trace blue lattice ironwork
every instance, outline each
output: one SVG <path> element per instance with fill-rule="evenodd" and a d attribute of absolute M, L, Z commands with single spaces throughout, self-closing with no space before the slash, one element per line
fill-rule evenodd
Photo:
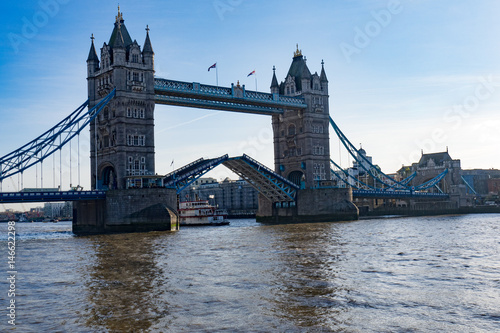
<path fill-rule="evenodd" d="M 382 191 L 386 189 L 377 189 L 377 188 L 365 183 L 358 178 L 354 177 L 353 175 L 349 174 L 349 172 L 342 168 L 336 163 L 332 160 L 329 160 L 335 168 L 331 168 L 331 171 L 335 178 L 348 187 L 352 187 L 356 189 L 365 190 L 375 190 Z M 414 179 L 417 174 L 418 173 L 414 172 L 409 176 L 399 182 L 406 185 L 410 182 L 410 181 Z"/>
<path fill-rule="evenodd" d="M 296 192 L 300 187 L 291 182 L 255 160 L 246 155 L 230 158 L 226 155 L 213 159 L 205 159 L 201 158 L 170 173 L 165 176 L 164 181 L 164 186 L 176 188 L 178 194 L 190 185 L 196 180 L 209 171 L 221 164 L 225 166 L 245 180 L 258 191 L 274 202 L 291 202 L 296 200 Z"/>
<path fill-rule="evenodd" d="M 330 116 L 330 123 L 342 143 L 349 153 L 363 170 L 374 179 L 375 186 L 371 186 L 361 182 L 350 175 L 333 161 L 331 161 L 342 173 L 339 172 L 332 169 L 332 171 L 338 178 L 340 180 L 351 186 L 348 181 L 348 179 L 353 178 L 358 184 L 362 184 L 362 186 L 352 186 L 360 190 L 364 190 L 381 192 L 396 193 L 392 190 L 407 192 L 422 191 L 434 187 L 439 189 L 438 184 L 444 178 L 448 172 L 448 169 L 446 169 L 436 177 L 422 184 L 411 186 L 409 184 L 416 175 L 416 171 L 408 177 L 400 181 L 396 180 L 382 172 L 379 167 L 373 164 L 366 158 L 364 154 L 360 154 L 358 150 L 354 146 L 347 138 L 336 124 Z M 376 185 L 377 181 L 381 186 L 379 189 Z M 385 196 L 383 193 L 381 196 Z"/>
<path fill-rule="evenodd" d="M 448 169 L 445 169 L 444 171 L 437 176 L 430 180 L 426 182 L 416 186 L 412 187 L 412 189 L 417 190 L 425 190 L 438 185 L 441 180 L 445 177 L 448 172 Z"/>
<path fill-rule="evenodd" d="M 62 202 L 69 201 L 90 200 L 94 200 L 105 199 L 106 195 L 106 191 L 63 191 L 49 192 L 41 191 L 39 192 L 6 192 L 0 193 L 0 203 L 15 203 L 38 202 Z"/>
<path fill-rule="evenodd" d="M 402 189 L 407 189 L 407 185 L 395 180 L 393 178 L 382 172 L 378 166 L 372 164 L 364 155 L 359 153 L 359 152 L 351 142 L 347 138 L 336 124 L 330 116 L 330 123 L 332 127 L 341 141 L 344 146 L 351 156 L 355 159 L 359 166 L 369 174 L 375 180 L 379 182 L 389 188 Z"/>
<path fill-rule="evenodd" d="M 202 176 L 206 173 L 222 163 L 228 159 L 228 155 L 227 154 L 220 157 L 206 160 L 201 158 L 170 173 L 165 176 L 164 181 L 164 187 L 172 187 L 176 189 L 177 193 L 179 193 L 186 188 L 196 180 Z"/>
<path fill-rule="evenodd" d="M 349 187 L 349 186 L 353 187 L 357 189 L 371 189 L 375 190 L 375 188 L 365 183 L 351 175 L 346 170 L 342 168 L 336 163 L 332 160 L 329 161 L 335 166 L 335 169 L 331 168 L 331 172 L 335 175 L 337 179 L 344 183 L 345 185 Z M 349 182 L 349 179 L 353 181 Z"/>
<path fill-rule="evenodd" d="M 14 151 L 0 158 L 0 182 L 6 178 L 22 172 L 38 163 L 40 163 L 55 152 L 60 149 L 83 130 L 99 113 L 104 107 L 115 95 L 115 90 L 113 90 L 96 105 L 91 110 L 85 111 L 88 104 L 88 100 L 79 107 L 67 117 L 50 129 L 35 139 Z"/>
<path fill-rule="evenodd" d="M 206 85 L 194 82 L 186 82 L 155 78 L 155 100 L 157 104 L 161 104 L 211 109 L 268 115 L 282 114 L 284 109 L 305 109 L 307 106 L 303 98 L 283 96 L 278 94 L 273 94 L 254 91 L 248 91 L 243 87 L 233 86 L 229 88 Z"/>
<path fill-rule="evenodd" d="M 300 187 L 292 182 L 281 176 L 255 160 L 244 154 L 243 156 L 231 158 L 224 162 L 224 165 L 244 179 L 260 193 L 273 202 L 294 202 L 296 199 L 297 191 Z"/>

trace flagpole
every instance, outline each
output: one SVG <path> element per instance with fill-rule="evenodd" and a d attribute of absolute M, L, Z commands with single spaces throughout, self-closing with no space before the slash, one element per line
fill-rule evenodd
<path fill-rule="evenodd" d="M 218 70 L 217 61 L 216 63 L 216 68 L 215 66 L 216 70 L 216 85 L 218 88 Z"/>
<path fill-rule="evenodd" d="M 255 72 L 255 90 L 258 91 L 257 86 L 257 75 Z"/>

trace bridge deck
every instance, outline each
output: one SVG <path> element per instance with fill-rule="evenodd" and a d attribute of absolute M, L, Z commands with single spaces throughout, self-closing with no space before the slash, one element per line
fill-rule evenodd
<path fill-rule="evenodd" d="M 445 193 L 435 193 L 419 192 L 399 190 L 389 191 L 365 190 L 353 190 L 352 192 L 354 198 L 368 198 L 393 199 L 408 198 L 436 200 L 439 199 L 449 199 L 449 195 Z"/>
<path fill-rule="evenodd" d="M 269 199 L 273 202 L 294 202 L 296 199 L 296 193 L 299 188 L 297 185 L 284 178 L 268 168 L 244 154 L 243 156 L 230 158 L 222 164 L 244 179 L 260 193 Z"/>
<path fill-rule="evenodd" d="M 164 178 L 164 187 L 172 187 L 176 188 L 178 194 L 179 193 L 204 174 L 211 170 L 229 158 L 227 154 L 220 157 L 206 160 L 201 158 L 168 174 Z"/>
<path fill-rule="evenodd" d="M 0 203 L 15 203 L 38 202 L 52 202 L 69 201 L 90 200 L 105 199 L 106 195 L 106 191 L 59 191 L 55 192 L 6 192 L 0 193 Z"/>
<path fill-rule="evenodd" d="M 307 107 L 303 98 L 283 96 L 278 94 L 273 94 L 254 91 L 246 91 L 243 87 L 233 86 L 229 88 L 206 85 L 194 82 L 186 82 L 155 78 L 155 103 L 162 104 L 191 107 L 239 112 L 268 115 L 282 114 L 284 108 L 291 109 L 303 109 Z"/>

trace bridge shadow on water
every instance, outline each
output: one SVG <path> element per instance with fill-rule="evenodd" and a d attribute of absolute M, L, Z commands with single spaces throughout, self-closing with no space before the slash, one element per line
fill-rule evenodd
<path fill-rule="evenodd" d="M 168 317 L 170 313 L 170 304 L 161 296 L 169 279 L 164 278 L 163 271 L 157 265 L 158 255 L 154 248 L 157 241 L 164 237 L 164 233 L 154 233 L 128 234 L 117 234 L 86 237 L 91 243 L 94 254 L 90 265 L 82 278 L 85 283 L 87 291 L 87 301 L 85 326 L 94 331 L 127 332 L 136 331 L 148 331 L 161 318 Z"/>

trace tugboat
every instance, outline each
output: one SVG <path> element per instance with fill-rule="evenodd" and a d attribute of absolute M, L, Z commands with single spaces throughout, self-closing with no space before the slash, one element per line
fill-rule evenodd
<path fill-rule="evenodd" d="M 215 226 L 228 225 L 230 222 L 226 220 L 227 214 L 224 210 L 218 209 L 216 207 L 209 204 L 208 200 L 199 200 L 193 201 L 179 202 L 179 209 L 178 209 L 180 221 L 180 226 Z"/>

